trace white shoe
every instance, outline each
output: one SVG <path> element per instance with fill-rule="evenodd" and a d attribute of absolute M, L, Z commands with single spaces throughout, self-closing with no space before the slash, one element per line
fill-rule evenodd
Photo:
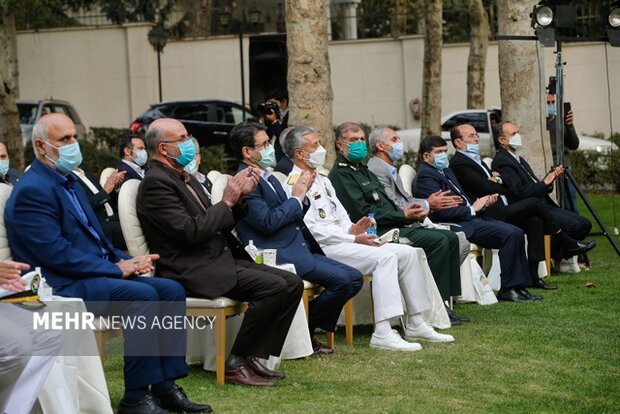
<path fill-rule="evenodd" d="M 454 338 L 452 335 L 439 333 L 434 330 L 430 323 L 426 322 L 417 329 L 412 329 L 407 326 L 404 329 L 405 339 L 410 340 L 425 340 L 431 342 L 453 342 Z"/>
<path fill-rule="evenodd" d="M 408 342 L 402 339 L 399 334 L 396 330 L 391 330 L 390 334 L 389 334 L 384 338 L 377 337 L 373 332 L 370 342 L 370 347 L 372 348 L 388 350 L 409 351 L 414 351 L 421 350 L 422 346 L 418 343 L 412 342 Z"/>

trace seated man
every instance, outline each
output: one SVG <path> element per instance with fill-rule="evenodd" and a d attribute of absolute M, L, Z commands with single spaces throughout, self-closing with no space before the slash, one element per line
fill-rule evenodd
<path fill-rule="evenodd" d="M 416 247 L 422 247 L 427 257 L 429 266 L 443 300 L 448 301 L 451 296 L 461 295 L 459 260 L 459 244 L 457 235 L 450 231 L 422 227 L 419 223 L 426 218 L 427 210 L 420 205 L 416 204 L 402 210 L 387 196 L 382 185 L 363 163 L 367 156 L 367 150 L 364 131 L 357 123 L 346 122 L 337 127 L 336 146 L 338 153 L 336 162 L 329 174 L 329 178 L 336 192 L 338 198 L 348 213 L 352 221 L 356 222 L 370 213 L 374 213 L 378 228 L 378 233 L 381 234 L 393 228 L 399 228 L 401 237 L 407 238 Z M 458 324 L 468 319 L 457 315 L 453 311 L 447 308 L 452 324 Z"/>
<path fill-rule="evenodd" d="M 396 133 L 391 128 L 374 128 L 369 137 L 369 145 L 373 156 L 369 159 L 367 164 L 368 168 L 378 179 L 384 187 L 385 193 L 397 206 L 404 210 L 417 201 L 405 190 L 401 179 L 394 164 L 404 155 L 404 146 Z M 431 210 L 455 207 L 461 202 L 461 197 L 449 195 L 449 192 L 438 192 L 433 194 L 426 200 Z M 470 243 L 466 238 L 463 232 L 456 232 L 459 239 L 459 255 L 461 264 L 465 261 L 470 252 Z M 420 225 L 431 228 L 436 226 L 430 219 L 426 218 Z"/>
<path fill-rule="evenodd" d="M 10 155 L 8 151 L 8 148 L 5 142 L 0 141 L 0 183 L 4 183 L 14 186 L 19 180 L 22 174 L 13 168 L 10 168 Z"/>
<path fill-rule="evenodd" d="M 498 201 L 483 211 L 484 216 L 507 222 L 523 229 L 528 238 L 528 262 L 532 286 L 544 289 L 555 289 L 556 287 L 548 284 L 538 277 L 538 263 L 544 259 L 544 234 L 553 234 L 552 240 L 557 241 L 565 253 L 572 255 L 583 253 L 593 248 L 595 244 L 579 242 L 571 238 L 564 233 L 549 212 L 548 205 L 538 198 L 534 197 L 525 198 L 515 202 L 509 202 L 506 196 L 507 192 L 506 185 L 499 173 L 491 170 L 481 161 L 479 151 L 479 137 L 474 127 L 466 124 L 453 127 L 451 131 L 451 141 L 457 151 L 450 161 L 450 168 L 458 178 L 459 183 L 469 198 L 473 199 L 493 194 L 500 194 Z"/>
<path fill-rule="evenodd" d="M 446 141 L 438 136 L 432 136 L 422 139 L 418 155 L 421 160 L 419 170 L 414 180 L 415 197 L 427 197 L 438 190 L 443 191 L 449 190 L 461 196 L 463 200 L 459 206 L 450 209 L 438 210 L 431 213 L 431 218 L 443 222 L 452 223 L 453 227 L 464 232 L 468 240 L 482 247 L 499 249 L 499 256 L 501 268 L 501 289 L 498 295 L 499 299 L 518 302 L 528 302 L 542 298 L 530 294 L 525 288 L 529 283 L 529 274 L 525 252 L 525 242 L 522 230 L 512 225 L 482 216 L 482 210 L 497 201 L 497 194 L 481 197 L 474 201 L 470 201 L 452 171 L 448 168 L 447 149 Z"/>
<path fill-rule="evenodd" d="M 498 150 L 492 164 L 493 170 L 499 172 L 507 190 L 507 200 L 512 203 L 531 197 L 539 198 L 548 206 L 549 212 L 561 229 L 568 237 L 581 241 L 589 234 L 592 226 L 589 220 L 571 211 L 561 209 L 548 195 L 553 191 L 553 184 L 564 172 L 563 166 L 558 166 L 552 169 L 543 179 L 539 180 L 525 159 L 517 154 L 517 150 L 521 147 L 521 137 L 517 126 L 510 122 L 505 121 L 498 124 L 496 133 L 494 137 L 496 146 Z M 555 242 L 552 246 L 552 256 L 558 260 L 562 257 L 561 247 Z M 596 241 L 592 240 L 578 246 L 588 251 L 596 245 Z M 570 250 L 563 255 L 569 257 L 574 254 Z"/>
<path fill-rule="evenodd" d="M 132 179 L 143 180 L 145 173 L 145 167 L 148 157 L 144 142 L 140 136 L 140 135 L 135 134 L 124 138 L 120 145 L 120 153 L 121 161 L 117 167 L 118 172 L 125 171 L 126 173 L 123 182 Z"/>
<path fill-rule="evenodd" d="M 54 113 L 40 118 L 33 128 L 32 141 L 36 159 L 13 190 L 5 209 L 8 240 L 15 259 L 41 268 L 43 274 L 56 295 L 82 298 L 90 312 L 97 314 L 147 317 L 149 322 L 162 301 L 172 304 L 175 318 L 185 316 L 185 295 L 182 287 L 176 282 L 161 278 L 137 277 L 153 270 L 152 261 L 159 257 L 155 254 L 133 258 L 113 247 L 104 235 L 83 191 L 76 184 L 77 178 L 71 172 L 79 167 L 82 159 L 75 126 L 71 119 L 64 114 Z M 185 335 L 183 329 L 175 330 L 175 336 L 157 333 L 153 330 L 124 329 L 125 370 L 125 394 L 119 405 L 118 413 L 164 413 L 168 410 L 191 412 L 211 412 L 211 406 L 191 402 L 173 380 L 187 376 L 188 370 L 185 361 Z M 158 351 L 172 347 L 173 352 L 160 355 Z"/>
<path fill-rule="evenodd" d="M 334 331 L 339 316 L 345 303 L 359 292 L 363 284 L 362 274 L 353 268 L 325 257 L 320 247 L 303 222 L 303 216 L 309 205 L 305 195 L 313 183 L 314 175 L 306 171 L 291 190 L 292 196 L 288 198 L 279 181 L 265 168 L 273 164 L 275 159 L 273 146 L 269 144 L 268 137 L 263 126 L 257 123 L 247 122 L 236 125 L 231 132 L 231 144 L 237 157 L 241 162 L 238 170 L 243 171 L 249 167 L 261 172 L 257 188 L 246 196 L 248 207 L 248 214 L 236 225 L 239 235 L 246 245 L 251 239 L 258 248 L 277 249 L 277 262 L 294 264 L 297 272 L 303 279 L 317 284 L 325 288 L 320 295 L 310 302 L 308 323 L 314 350 L 316 354 L 326 354 L 334 351 L 316 340 L 314 331 L 318 328 L 328 331 Z"/>
<path fill-rule="evenodd" d="M 31 311 L 20 308 L 10 303 L 0 303 L 0 413 L 23 414 L 29 414 L 37 399 L 40 391 L 60 351 L 62 344 L 62 332 L 58 330 L 33 329 L 33 315 Z M 28 264 L 6 260 L 0 263 L 0 287 L 15 292 L 22 292 L 25 284 L 21 278 L 21 272 L 31 268 Z"/>
<path fill-rule="evenodd" d="M 431 305 L 420 263 L 413 247 L 392 243 L 384 244 L 376 241 L 376 235 L 366 233 L 371 224 L 369 217 L 362 217 L 355 225 L 351 222 L 346 211 L 336 196 L 333 188 L 327 177 L 317 174 L 316 170 L 324 164 L 326 151 L 321 145 L 319 136 L 313 128 L 303 126 L 294 128 L 290 133 L 284 143 L 285 154 L 293 160 L 295 165 L 288 177 L 285 189 L 290 196 L 293 187 L 305 171 L 312 173 L 316 178 L 307 193 L 311 205 L 304 217 L 305 223 L 328 257 L 356 268 L 364 274 L 372 274 L 372 292 L 374 307 L 375 330 L 370 341 L 371 348 L 413 351 L 421 349 L 420 344 L 403 341 L 397 331 L 391 329 L 390 319 L 403 316 L 404 312 L 401 299 L 401 294 L 405 301 L 408 315 L 407 324 L 403 327 L 406 340 L 425 340 L 433 342 L 451 342 L 455 339 L 450 335 L 437 333 L 423 317 L 422 312 L 430 310 Z"/>
<path fill-rule="evenodd" d="M 234 300 L 250 302 L 226 364 L 225 381 L 229 383 L 254 386 L 273 386 L 272 378 L 284 378 L 284 373 L 267 369 L 257 359 L 280 355 L 289 328 L 300 301 L 304 283 L 294 274 L 254 263 L 230 231 L 245 212 L 245 195 L 253 190 L 258 179 L 257 172 L 250 168 L 244 170 L 230 180 L 219 203 L 212 204 L 209 196 L 194 176 L 183 170 L 195 157 L 195 145 L 182 123 L 174 119 L 160 118 L 149 125 L 145 138 L 152 161 L 138 192 L 138 215 L 149 247 L 162 253 L 155 274 L 171 278 L 182 284 L 188 294 L 211 299 L 220 296 L 226 296 Z"/>

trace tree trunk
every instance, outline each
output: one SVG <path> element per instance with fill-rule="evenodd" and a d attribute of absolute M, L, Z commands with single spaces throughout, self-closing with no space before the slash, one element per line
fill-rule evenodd
<path fill-rule="evenodd" d="M 468 63 L 467 88 L 467 109 L 483 109 L 485 106 L 485 70 L 489 32 L 489 21 L 483 5 L 482 0 L 470 0 L 469 14 L 470 20 L 470 47 Z"/>
<path fill-rule="evenodd" d="M 443 42 L 442 37 L 442 0 L 428 0 L 424 2 L 424 20 L 425 24 L 423 81 L 421 128 L 421 137 L 425 137 L 432 134 L 436 135 L 440 134 L 441 122 L 441 69 L 442 47 Z"/>
<path fill-rule="evenodd" d="M 546 114 L 546 105 L 543 86 L 538 83 L 543 81 L 539 75 L 536 49 L 539 43 L 532 41 L 509 41 L 501 40 L 498 51 L 502 115 L 502 119 L 516 124 L 519 128 L 523 141 L 523 146 L 519 153 L 525 157 L 540 178 L 553 163 L 548 133 L 545 126 Z M 538 1 L 532 0 L 517 2 L 506 0 L 500 0 L 498 4 L 498 33 L 504 35 L 533 35 L 533 30 L 530 26 L 529 15 Z M 544 62 L 540 63 L 544 68 Z M 541 61 L 543 55 L 541 51 Z"/>
<path fill-rule="evenodd" d="M 16 101 L 18 93 L 18 68 L 16 38 L 16 29 L 14 17 L 11 10 L 2 7 L 2 14 L 0 22 L 0 140 L 7 143 L 8 150 L 11 156 L 11 165 L 21 170 L 25 167 L 24 162 L 24 156 L 22 138 Z"/>
<path fill-rule="evenodd" d="M 289 125 L 307 125 L 317 128 L 323 144 L 327 152 L 325 167 L 329 169 L 335 160 L 334 137 L 332 121 L 332 110 L 333 94 L 330 77 L 330 66 L 328 53 L 327 20 L 327 13 L 324 0 L 286 0 L 286 8 L 288 65 Z"/>

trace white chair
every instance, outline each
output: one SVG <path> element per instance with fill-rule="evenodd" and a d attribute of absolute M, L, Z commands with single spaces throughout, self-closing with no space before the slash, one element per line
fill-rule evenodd
<path fill-rule="evenodd" d="M 217 179 L 220 175 L 222 175 L 219 171 L 215 170 L 212 170 L 208 172 L 206 176 L 210 180 L 213 185 Z"/>
<path fill-rule="evenodd" d="M 0 261 L 11 260 L 12 256 L 8 240 L 6 228 L 4 218 L 4 212 L 6 203 L 11 193 L 12 189 L 13 188 L 9 185 L 1 183 L 0 186 Z"/>
<path fill-rule="evenodd" d="M 247 305 L 225 297 L 209 299 L 186 297 L 187 316 L 206 317 L 213 321 L 216 349 L 216 379 L 218 384 L 224 384 L 226 339 L 226 318 L 245 312 Z M 119 193 L 119 217 L 123 234 L 125 238 L 129 253 L 134 256 L 148 254 L 149 250 L 137 214 L 136 203 L 138 188 L 141 181 L 133 179 L 124 183 Z"/>
<path fill-rule="evenodd" d="M 274 171 L 273 170 L 272 175 L 276 177 L 280 183 L 284 183 L 288 176 L 283 173 L 278 171 Z"/>
<path fill-rule="evenodd" d="M 492 166 L 493 158 L 487 157 L 483 158 L 482 161 L 486 164 L 489 169 L 492 169 Z"/>
<path fill-rule="evenodd" d="M 400 168 L 398 172 L 403 184 L 403 186 L 407 194 L 411 196 L 411 188 L 413 180 L 416 174 L 415 169 L 411 166 L 407 164 L 403 164 Z"/>
<path fill-rule="evenodd" d="M 223 196 L 224 191 L 228 183 L 228 180 L 233 177 L 228 174 L 220 174 L 215 181 L 212 181 L 211 200 L 212 204 L 215 204 L 221 201 Z"/>
<path fill-rule="evenodd" d="M 114 173 L 115 169 L 116 168 L 111 167 L 107 167 L 101 172 L 99 180 L 101 187 L 105 187 L 104 186 L 110 176 Z"/>

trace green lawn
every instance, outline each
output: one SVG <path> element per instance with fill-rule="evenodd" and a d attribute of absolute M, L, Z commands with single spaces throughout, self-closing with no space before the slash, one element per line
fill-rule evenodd
<path fill-rule="evenodd" d="M 372 350 L 368 347 L 371 327 L 356 327 L 354 345 L 345 346 L 343 333 L 338 333 L 336 353 L 331 356 L 284 362 L 282 367 L 289 376 L 271 389 L 255 389 L 228 385 L 221 387 L 216 385 L 213 373 L 205 372 L 199 367 L 192 367 L 190 376 L 179 382 L 193 399 L 211 404 L 217 413 L 305 412 L 464 412 L 577 412 L 600 413 L 620 411 L 620 268 L 620 261 L 605 238 L 598 236 L 599 246 L 590 254 L 593 270 L 573 275 L 554 276 L 552 283 L 559 284 L 559 290 L 543 293 L 544 301 L 525 304 L 501 303 L 487 307 L 471 304 L 457 305 L 457 312 L 469 316 L 473 322 L 448 330 L 457 340 L 452 344 L 423 344 L 424 349 L 414 354 Z M 122 361 L 118 356 L 106 359 L 106 374 L 114 407 L 122 396 Z M 599 195 L 591 197 L 595 207 L 609 227 L 613 229 L 611 197 Z M 616 197 L 616 206 L 620 220 L 620 198 Z M 593 282 L 595 287 L 585 288 L 587 282 Z"/>

